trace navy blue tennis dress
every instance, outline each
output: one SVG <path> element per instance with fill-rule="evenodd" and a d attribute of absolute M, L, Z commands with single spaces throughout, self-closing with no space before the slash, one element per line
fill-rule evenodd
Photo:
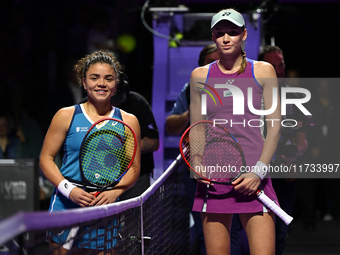
<path fill-rule="evenodd" d="M 81 183 L 81 174 L 79 164 L 79 153 L 82 141 L 86 133 L 94 122 L 89 117 L 84 109 L 83 103 L 79 105 L 74 105 L 75 109 L 63 147 L 64 154 L 60 171 L 63 176 L 78 187 Z M 94 230 L 84 236 L 83 240 L 76 241 L 73 245 L 75 247 L 80 247 L 88 249 L 98 249 L 97 247 L 102 245 L 104 241 L 104 229 L 99 229 L 97 234 Z M 56 189 L 54 189 L 51 199 L 49 211 L 52 212 L 60 211 L 77 208 L 81 207 L 74 203 L 69 199 L 65 197 Z M 67 229 L 55 235 L 50 234 L 54 242 L 59 243 L 64 243 L 69 235 L 70 229 Z M 110 117 L 122 120 L 121 110 L 114 106 L 109 116 Z M 88 243 L 88 240 L 98 235 L 102 237 L 84 246 L 82 243 Z M 116 244 L 115 239 L 112 242 L 107 244 L 107 248 L 110 248 Z M 113 237 L 107 237 L 108 241 Z M 63 247 L 67 249 L 69 247 L 65 246 Z"/>

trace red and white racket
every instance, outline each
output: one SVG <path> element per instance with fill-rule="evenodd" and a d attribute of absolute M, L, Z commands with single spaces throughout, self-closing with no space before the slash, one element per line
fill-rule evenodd
<path fill-rule="evenodd" d="M 191 170 L 194 172 L 197 178 L 201 178 L 210 182 L 211 183 L 215 183 L 229 185 L 243 174 L 247 168 L 246 163 L 242 149 L 240 145 L 233 135 L 227 130 L 221 126 L 211 121 L 204 120 L 196 122 L 185 131 L 180 140 L 180 150 L 182 157 Z M 281 218 L 287 225 L 294 219 L 284 211 L 259 189 L 256 194 L 258 199 L 268 208 Z M 205 212 L 207 203 L 209 185 L 208 183 L 205 200 L 202 211 Z"/>

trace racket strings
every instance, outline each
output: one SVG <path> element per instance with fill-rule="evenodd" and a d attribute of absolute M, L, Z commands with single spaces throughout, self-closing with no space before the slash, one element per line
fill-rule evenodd
<path fill-rule="evenodd" d="M 209 179 L 220 182 L 229 182 L 235 179 L 239 174 L 241 170 L 242 164 L 242 157 L 236 143 L 226 139 L 214 139 L 211 143 L 206 144 L 204 154 L 202 158 L 202 165 L 205 166 L 205 170 L 210 177 Z"/>
<path fill-rule="evenodd" d="M 191 169 L 201 177 L 218 182 L 230 182 L 237 178 L 242 170 L 244 163 L 242 151 L 238 143 L 231 134 L 220 126 L 213 126 L 213 124 L 209 122 L 200 122 L 193 126 L 188 131 L 183 137 L 181 144 L 182 153 L 186 162 L 190 165 Z"/>
<path fill-rule="evenodd" d="M 133 132 L 127 127 L 121 123 L 112 126 L 112 121 L 106 123 L 99 128 L 93 128 L 84 142 L 81 154 L 81 163 L 84 176 L 89 182 L 101 186 L 105 186 L 117 180 L 129 167 L 132 162 L 132 160 L 135 150 L 135 140 Z"/>

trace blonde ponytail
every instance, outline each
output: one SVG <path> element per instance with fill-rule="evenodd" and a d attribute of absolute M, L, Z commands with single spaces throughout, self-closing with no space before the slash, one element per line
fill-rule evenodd
<path fill-rule="evenodd" d="M 238 72 L 237 73 L 238 75 L 244 73 L 247 65 L 246 53 L 242 48 L 241 53 L 243 59 L 242 60 L 241 66 Z"/>

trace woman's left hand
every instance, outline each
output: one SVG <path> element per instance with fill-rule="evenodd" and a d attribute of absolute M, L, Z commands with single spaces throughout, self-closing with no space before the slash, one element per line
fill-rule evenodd
<path fill-rule="evenodd" d="M 241 193 L 245 195 L 251 195 L 256 194 L 257 191 L 259 186 L 260 186 L 261 180 L 256 174 L 250 172 L 244 174 L 232 183 L 234 185 L 234 189 Z"/>
<path fill-rule="evenodd" d="M 92 202 L 89 206 L 96 206 L 108 204 L 116 202 L 118 198 L 120 195 L 118 191 L 119 190 L 112 189 L 114 190 L 105 191 L 101 192 Z M 94 195 L 97 192 L 92 192 L 90 193 Z"/>

